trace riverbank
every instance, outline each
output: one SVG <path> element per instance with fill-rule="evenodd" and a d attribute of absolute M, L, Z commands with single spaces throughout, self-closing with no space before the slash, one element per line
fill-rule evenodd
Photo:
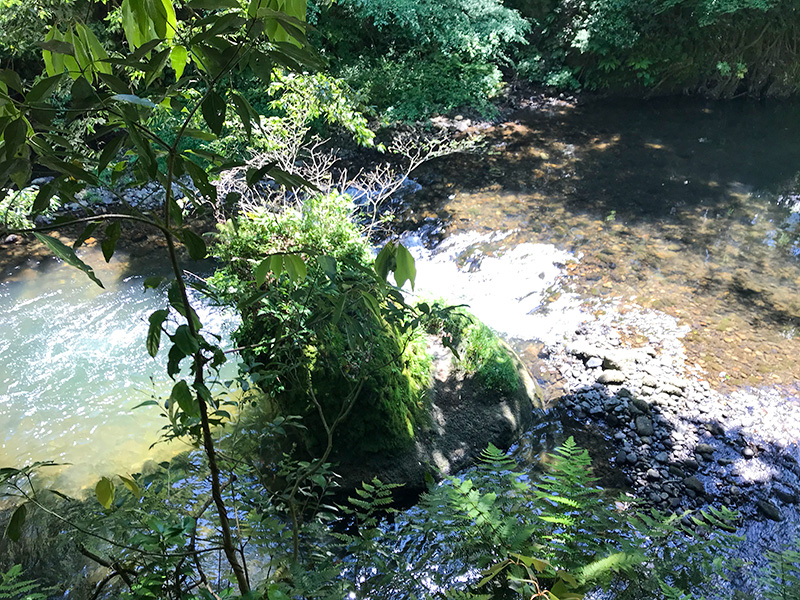
<path fill-rule="evenodd" d="M 794 293 L 800 284 L 796 179 L 798 157 L 784 117 L 797 112 L 797 104 L 711 103 L 697 100 L 607 101 L 597 99 L 588 106 L 559 100 L 542 110 L 512 112 L 504 122 L 482 128 L 487 155 L 443 159 L 417 174 L 423 190 L 408 199 L 403 219 L 418 260 L 418 286 L 431 285 L 424 275 L 431 272 L 435 293 L 472 306 L 478 316 L 512 340 L 552 400 L 551 425 L 543 425 L 522 441 L 518 454 L 534 461 L 542 451 L 570 433 L 592 452 L 593 466 L 605 487 L 629 491 L 651 506 L 673 512 L 723 505 L 740 511 L 739 533 L 745 539 L 731 558 L 744 561 L 732 586 L 749 597 L 756 597 L 766 552 L 791 546 L 800 534 L 800 392 L 797 367 L 799 307 Z M 761 151 L 765 134 L 773 145 Z"/>
<path fill-rule="evenodd" d="M 627 489 L 653 507 L 670 512 L 725 506 L 740 511 L 740 533 L 748 540 L 737 557 L 750 562 L 736 588 L 751 589 L 756 583 L 747 573 L 763 565 L 765 550 L 782 548 L 800 535 L 800 446 L 800 390 L 774 387 L 741 388 L 725 393 L 713 389 L 704 371 L 689 361 L 685 341 L 692 329 L 674 317 L 618 297 L 600 300 L 571 291 L 569 270 L 581 259 L 548 245 L 503 246 L 512 239 L 510 232 L 489 234 L 459 233 L 430 248 L 413 235 L 405 239 L 415 254 L 422 293 L 468 304 L 479 317 L 508 337 L 522 350 L 551 400 L 550 419 L 561 423 L 561 438 L 571 435 L 592 451 L 594 467 L 605 487 Z M 533 440 L 533 456 L 542 450 L 541 440 Z"/>

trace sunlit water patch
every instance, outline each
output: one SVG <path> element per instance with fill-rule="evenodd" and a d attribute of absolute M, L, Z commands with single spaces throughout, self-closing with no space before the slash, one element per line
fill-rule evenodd
<path fill-rule="evenodd" d="M 159 445 L 150 450 L 166 421 L 157 407 L 133 408 L 146 400 L 168 396 L 172 383 L 166 374 L 164 352 L 154 361 L 144 349 L 149 316 L 154 310 L 168 307 L 164 291 L 144 291 L 143 278 L 153 273 L 154 265 L 147 265 L 144 273 L 116 256 L 108 266 L 96 250 L 87 250 L 82 257 L 94 266 L 106 289 L 98 288 L 82 272 L 62 264 L 49 263 L 34 269 L 18 269 L 0 284 L 0 466 L 22 466 L 32 462 L 50 460 L 71 465 L 51 472 L 55 475 L 55 488 L 75 493 L 101 476 L 134 472 L 146 459 L 162 460 L 187 447 L 183 444 Z M 206 330 L 226 337 L 235 323 L 235 317 L 198 302 L 200 317 Z"/>
<path fill-rule="evenodd" d="M 693 329 L 685 340 L 691 361 L 707 372 L 712 385 L 793 384 L 798 377 L 796 358 L 800 352 L 800 213 L 800 144 L 800 104 L 712 103 L 668 100 L 648 102 L 601 102 L 553 111 L 530 111 L 486 134 L 487 155 L 458 156 L 438 161 L 419 177 L 425 187 L 409 200 L 405 221 L 412 230 L 432 221 L 440 225 L 439 239 L 463 231 L 515 231 L 502 242 L 505 250 L 521 244 L 550 244 L 581 259 L 569 272 L 577 292 L 597 298 L 622 297 L 645 307 L 666 311 Z"/>

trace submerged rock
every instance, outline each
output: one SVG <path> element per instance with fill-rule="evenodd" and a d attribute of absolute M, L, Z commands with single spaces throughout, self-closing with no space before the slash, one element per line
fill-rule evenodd
<path fill-rule="evenodd" d="M 756 503 L 760 513 L 766 517 L 774 521 L 782 521 L 783 519 L 780 509 L 772 503 L 767 500 L 760 499 Z"/>

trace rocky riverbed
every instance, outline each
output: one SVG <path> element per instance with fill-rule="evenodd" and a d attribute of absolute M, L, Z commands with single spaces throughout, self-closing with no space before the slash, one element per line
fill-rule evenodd
<path fill-rule="evenodd" d="M 571 256 L 545 244 L 503 247 L 504 240 L 514 239 L 506 232 L 483 235 L 475 233 L 455 235 L 432 249 L 425 246 L 419 234 L 405 238 L 418 260 L 418 284 L 430 294 L 469 304 L 474 313 L 528 352 L 531 370 L 540 376 L 553 398 L 552 416 L 580 439 L 581 432 L 592 431 L 592 441 L 582 440 L 593 451 L 608 484 L 621 483 L 639 498 L 661 510 L 680 512 L 712 505 L 734 508 L 742 515 L 739 533 L 745 537 L 738 556 L 746 561 L 737 589 L 748 590 L 756 584 L 746 573 L 763 565 L 765 549 L 779 550 L 800 534 L 800 395 L 798 389 L 773 387 L 739 388 L 725 394 L 713 388 L 701 367 L 689 361 L 683 341 L 691 329 L 674 317 L 618 297 L 599 299 L 579 296 L 568 289 L 568 266 L 583 257 Z"/>

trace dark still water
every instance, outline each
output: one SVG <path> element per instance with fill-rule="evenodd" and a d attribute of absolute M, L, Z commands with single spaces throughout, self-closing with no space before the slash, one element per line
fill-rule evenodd
<path fill-rule="evenodd" d="M 597 102 L 578 106 L 556 100 L 537 110 L 527 111 L 484 134 L 488 154 L 444 158 L 428 166 L 419 181 L 429 184 L 413 197 L 405 218 L 412 228 L 434 218 L 444 224 L 444 236 L 464 231 L 514 231 L 502 241 L 506 249 L 524 242 L 551 244 L 581 259 L 568 269 L 575 290 L 589 297 L 623 297 L 635 304 L 668 312 L 692 329 L 685 340 L 690 360 L 706 371 L 710 382 L 722 386 L 751 385 L 794 385 L 798 377 L 797 359 L 800 349 L 800 103 L 712 103 L 673 99 L 644 102 Z"/>

